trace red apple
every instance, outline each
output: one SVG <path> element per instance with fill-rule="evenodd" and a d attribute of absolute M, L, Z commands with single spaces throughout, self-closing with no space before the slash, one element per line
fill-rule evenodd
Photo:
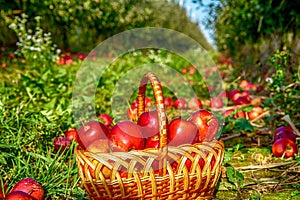
<path fill-rule="evenodd" d="M 239 96 L 238 98 L 233 101 L 235 105 L 243 105 L 251 103 L 250 102 L 249 98 L 245 96 Z"/>
<path fill-rule="evenodd" d="M 16 191 L 9 193 L 5 198 L 5 200 L 36 200 L 33 197 L 26 193 L 22 191 Z"/>
<path fill-rule="evenodd" d="M 65 133 L 65 137 L 69 139 L 70 141 L 74 140 L 72 141 L 77 141 L 78 133 L 77 129 L 75 128 L 72 128 L 68 129 Z"/>
<path fill-rule="evenodd" d="M 297 154 L 298 150 L 297 149 L 296 143 L 292 140 L 288 138 L 282 138 L 275 141 L 272 146 L 272 152 L 275 157 L 282 157 L 284 153 L 284 156 L 285 158 L 294 157 L 294 154 Z"/>
<path fill-rule="evenodd" d="M 233 108 L 225 110 L 222 114 L 222 116 L 226 117 L 231 115 L 235 110 L 236 109 Z M 244 111 L 240 111 L 234 114 L 234 118 L 245 118 L 245 114 Z"/>
<path fill-rule="evenodd" d="M 145 145 L 145 149 L 150 148 L 159 148 L 160 144 L 159 135 L 157 134 L 158 135 L 154 135 L 148 138 L 147 139 Z"/>
<path fill-rule="evenodd" d="M 156 110 L 152 110 L 154 111 L 146 112 L 142 113 L 138 119 L 137 125 L 138 124 L 140 127 L 140 131 L 141 129 L 144 138 L 147 138 L 152 136 L 155 135 L 159 134 L 159 125 L 158 114 Z"/>
<path fill-rule="evenodd" d="M 243 80 L 239 83 L 241 84 L 239 85 L 241 89 L 246 89 L 249 83 L 247 80 Z"/>
<path fill-rule="evenodd" d="M 145 139 L 144 139 L 141 131 L 139 126 L 136 124 L 130 121 L 121 121 L 123 122 L 119 122 L 114 126 L 113 126 L 109 136 L 110 143 L 109 144 L 112 151 L 129 151 L 133 149 L 137 150 L 141 150 L 144 149 L 145 145 Z"/>
<path fill-rule="evenodd" d="M 99 116 L 99 118 L 102 122 L 103 120 L 103 124 L 108 127 L 111 126 L 112 122 L 113 122 L 113 118 L 109 115 L 105 113 L 101 113 Z"/>
<path fill-rule="evenodd" d="M 68 138 L 64 137 L 58 137 L 54 139 L 54 149 L 56 152 L 61 149 L 61 151 L 65 151 L 64 150 L 69 148 L 71 144 L 71 142 Z"/>
<path fill-rule="evenodd" d="M 170 109 L 173 105 L 173 99 L 170 97 L 164 97 L 163 102 L 164 105 L 166 109 Z"/>
<path fill-rule="evenodd" d="M 231 115 L 234 111 L 234 109 L 229 109 L 225 110 L 222 114 L 223 117 L 227 117 Z"/>
<path fill-rule="evenodd" d="M 252 120 L 256 118 L 263 113 L 263 109 L 259 106 L 254 106 L 252 110 L 253 111 L 247 112 L 247 113 L 249 120 Z"/>
<path fill-rule="evenodd" d="M 37 200 L 43 200 L 44 196 L 44 192 L 43 188 L 35 179 L 31 178 L 25 178 L 16 183 L 16 185 L 12 188 L 11 192 L 20 191 L 26 193 L 32 197 L 32 199 Z"/>
<path fill-rule="evenodd" d="M 229 99 L 233 101 L 235 96 L 240 94 L 241 93 L 237 90 L 232 90 L 229 94 Z"/>
<path fill-rule="evenodd" d="M 100 139 L 96 140 L 92 143 L 89 145 L 88 146 L 86 150 L 93 153 L 108 153 L 110 149 L 109 146 L 109 140 L 107 139 Z"/>
<path fill-rule="evenodd" d="M 184 98 L 179 98 L 175 100 L 173 104 L 174 108 L 179 109 L 186 109 L 187 108 L 187 104 Z"/>
<path fill-rule="evenodd" d="M 7 188 L 5 184 L 3 188 L 2 188 L 1 184 L 0 186 L 0 199 L 4 198 Z"/>
<path fill-rule="evenodd" d="M 204 110 L 202 109 L 195 112 L 189 117 L 188 121 L 190 121 L 197 125 L 199 136 L 199 142 L 205 141 L 209 141 L 213 140 L 216 136 L 218 132 L 218 127 L 219 127 L 218 123 L 218 119 L 214 116 L 214 114 L 206 110 Z"/>
<path fill-rule="evenodd" d="M 212 97 L 210 101 L 210 107 L 213 108 L 222 108 L 223 107 L 223 103 L 221 98 L 217 97 Z"/>
<path fill-rule="evenodd" d="M 274 141 L 278 141 L 276 140 L 283 138 L 288 138 L 294 141 L 296 141 L 297 135 L 292 132 L 283 130 L 278 130 L 280 131 L 276 131 L 274 134 Z"/>
<path fill-rule="evenodd" d="M 188 103 L 188 108 L 192 110 L 196 110 L 204 108 L 203 107 L 202 103 L 200 99 L 196 97 L 194 97 L 190 99 Z"/>
<path fill-rule="evenodd" d="M 169 145 L 172 146 L 178 146 L 184 144 L 193 144 L 197 142 L 198 142 L 198 131 L 197 126 L 193 123 L 189 121 L 179 118 L 175 118 L 177 119 L 173 119 L 169 125 L 168 133 Z"/>
<path fill-rule="evenodd" d="M 248 85 L 247 85 L 245 90 L 250 91 L 248 90 L 255 91 L 257 90 L 257 87 L 254 83 L 250 82 L 249 81 Z"/>
<path fill-rule="evenodd" d="M 108 134 L 109 136 L 109 131 L 106 126 L 102 123 L 98 121 L 91 121 L 86 123 L 79 129 L 78 134 L 78 142 L 81 147 L 85 149 L 86 149 L 86 147 L 95 141 L 101 139 L 107 139 Z"/>
<path fill-rule="evenodd" d="M 277 128 L 274 133 L 281 131 L 293 132 L 293 130 L 291 126 L 281 126 Z"/>

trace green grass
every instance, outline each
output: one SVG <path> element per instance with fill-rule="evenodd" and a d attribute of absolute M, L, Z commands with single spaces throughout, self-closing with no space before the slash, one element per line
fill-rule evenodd
<path fill-rule="evenodd" d="M 28 63 L 21 62 L 16 58 L 9 63 L 9 68 L 0 68 L 0 186 L 6 185 L 9 191 L 17 181 L 25 177 L 32 177 L 42 184 L 45 191 L 45 199 L 88 199 L 88 196 L 82 186 L 77 167 L 74 152 L 75 142 L 68 151 L 61 153 L 54 152 L 53 139 L 59 136 L 63 136 L 65 131 L 71 127 L 77 127 L 81 124 L 73 118 L 73 87 L 78 87 L 80 99 L 90 98 L 84 84 L 76 86 L 76 75 L 84 63 L 77 61 L 70 65 L 43 65 L 46 67 L 33 66 Z M 159 64 L 152 68 L 144 68 L 153 70 L 159 74 L 159 78 L 162 82 L 164 95 L 174 97 L 189 96 L 183 82 L 175 93 L 169 81 L 178 77 L 169 77 L 169 67 L 179 72 L 184 68 L 192 64 L 177 55 L 161 52 L 158 57 L 155 52 L 139 52 L 137 53 L 128 53 L 113 61 L 108 58 L 95 60 L 100 66 L 110 62 L 109 68 L 105 70 L 100 80 L 97 79 L 98 75 L 96 70 L 85 72 L 87 76 L 83 76 L 78 79 L 86 83 L 96 80 L 95 105 L 96 114 L 102 113 L 114 114 L 115 122 L 126 118 L 124 112 L 131 101 L 136 98 L 137 90 L 142 74 L 135 69 L 142 69 L 146 63 Z M 231 144 L 226 145 L 227 153 L 226 162 L 234 166 L 245 166 L 258 161 L 254 155 L 259 154 L 266 157 L 271 154 L 268 145 L 263 148 L 243 147 L 237 147 L 237 144 L 251 144 L 251 138 L 255 137 L 255 130 L 251 134 L 241 128 L 236 131 L 242 131 L 242 137 L 231 140 Z M 239 194 L 232 184 L 224 177 L 221 181 L 222 186 L 217 193 L 218 199 L 254 199 L 259 196 L 262 200 L 269 194 L 271 199 L 297 199 L 298 184 L 294 187 L 288 186 L 286 191 L 277 192 L 272 196 L 270 191 L 259 195 L 254 188 L 240 188 L 243 193 Z M 209 95 L 202 77 L 198 74 L 186 74 L 182 76 L 188 81 L 193 80 L 192 88 L 207 107 Z M 78 106 L 83 110 L 83 121 L 95 117 L 95 113 L 89 113 L 90 109 L 83 100 Z M 112 97 L 121 103 L 116 112 L 113 104 Z M 269 177 L 275 172 L 265 171 L 259 174 L 263 177 Z M 151 87 L 147 87 L 146 95 L 153 98 L 153 93 Z M 245 184 L 250 184 L 249 180 L 250 174 L 245 173 Z M 168 115 L 172 119 L 176 111 L 172 110 Z M 199 61 L 198 65 L 202 67 L 203 63 Z M 215 76 L 207 77 L 213 80 Z M 265 142 L 270 142 L 267 136 Z M 121 80 L 125 76 L 127 80 Z"/>

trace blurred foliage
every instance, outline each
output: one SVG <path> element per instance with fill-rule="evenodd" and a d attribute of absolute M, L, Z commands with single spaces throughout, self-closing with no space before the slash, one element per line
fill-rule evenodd
<path fill-rule="evenodd" d="M 148 26 L 153 26 L 174 29 L 184 33 L 191 37 L 201 44 L 205 49 L 212 50 L 212 46 L 207 42 L 201 31 L 196 23 L 191 22 L 187 16 L 186 11 L 179 6 L 175 1 L 164 1 L 122 0 L 118 1 L 102 0 L 90 0 L 84 1 L 76 0 L 72 1 L 66 0 L 47 0 L 43 1 L 27 0 L 14 0 L 9 2 L 0 0 L 0 26 L 1 30 L 0 37 L 0 44 L 7 46 L 11 46 L 15 44 L 17 39 L 15 35 L 8 29 L 8 25 L 11 24 L 15 16 L 24 13 L 28 15 L 28 26 L 35 27 L 35 22 L 34 17 L 41 16 L 44 22 L 41 28 L 52 33 L 54 43 L 58 44 L 61 49 L 71 48 L 74 51 L 88 52 L 95 47 L 97 43 L 102 41 L 111 36 L 126 30 Z"/>
<path fill-rule="evenodd" d="M 300 0 L 289 1 L 281 0 L 276 1 L 272 0 L 217 0 L 208 5 L 209 13 L 210 14 L 206 24 L 208 28 L 210 28 L 215 31 L 214 36 L 218 50 L 225 53 L 239 63 L 244 70 L 249 71 L 249 67 L 257 66 L 258 63 L 262 63 L 267 66 L 262 70 L 267 70 L 270 66 L 265 63 L 275 50 L 279 49 L 281 50 L 285 49 L 291 51 L 291 62 L 299 61 L 300 40 L 299 39 L 300 17 Z M 262 71 L 257 71 L 252 74 L 254 76 Z M 197 0 L 198 5 L 203 1 Z"/>

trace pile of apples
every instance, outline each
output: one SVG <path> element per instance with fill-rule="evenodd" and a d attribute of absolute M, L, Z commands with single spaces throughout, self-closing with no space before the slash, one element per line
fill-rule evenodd
<path fill-rule="evenodd" d="M 35 179 L 31 178 L 25 178 L 16 183 L 16 184 L 9 193 L 5 196 L 5 200 L 43 200 L 44 198 L 44 192 L 43 188 Z M 4 198 L 4 192 L 3 192 L 0 187 L 0 199 Z"/>
<path fill-rule="evenodd" d="M 275 157 L 283 157 L 285 158 L 294 157 L 294 155 L 298 153 L 297 145 L 296 140 L 297 136 L 293 131 L 292 127 L 290 126 L 281 126 L 277 128 L 274 133 L 274 142 L 272 146 L 272 152 Z"/>
<path fill-rule="evenodd" d="M 104 113 L 99 116 L 100 120 L 93 120 L 83 124 L 78 130 L 72 128 L 65 132 L 65 137 L 60 137 L 55 139 L 55 150 L 68 148 L 72 139 L 76 141 L 82 149 L 93 153 L 124 152 L 132 150 L 141 150 L 149 148 L 159 148 L 159 123 L 158 114 L 156 110 L 149 111 L 149 107 L 152 103 L 150 98 L 146 98 L 145 104 L 148 111 L 145 112 L 138 117 L 133 117 L 130 114 L 128 120 L 123 121 L 113 124 L 113 118 L 109 115 Z M 180 118 L 175 118 L 167 125 L 168 145 L 177 146 L 184 144 L 192 144 L 204 141 L 211 141 L 217 136 L 219 124 L 217 119 L 213 113 L 204 109 L 198 109 L 186 119 Z M 197 107 L 195 105 L 189 102 L 185 105 L 182 99 L 171 103 L 170 105 L 169 101 L 165 101 L 165 107 L 173 106 L 177 104 L 183 106 Z M 201 101 L 195 101 L 197 99 L 193 99 L 199 108 Z M 138 101 L 134 101 L 133 105 Z"/>
<path fill-rule="evenodd" d="M 234 89 L 229 92 L 225 91 L 222 95 L 228 99 L 228 101 L 232 102 L 235 108 L 231 108 L 224 111 L 222 115 L 226 117 L 230 115 L 235 111 L 240 109 L 241 107 L 250 105 L 254 108 L 249 112 L 239 111 L 234 114 L 234 118 L 245 118 L 251 121 L 263 114 L 263 108 L 261 105 L 261 99 L 260 97 L 252 98 L 251 93 L 251 92 L 258 91 L 262 89 L 262 85 L 258 85 L 258 86 L 251 82 L 245 81 L 247 80 L 242 80 L 240 84 L 240 88 L 241 90 Z"/>

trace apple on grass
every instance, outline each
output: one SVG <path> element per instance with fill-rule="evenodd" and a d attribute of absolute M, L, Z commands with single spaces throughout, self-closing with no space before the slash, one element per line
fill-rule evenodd
<path fill-rule="evenodd" d="M 71 141 L 75 141 L 76 142 L 77 141 L 78 133 L 77 129 L 75 128 L 72 128 L 68 129 L 65 133 L 65 137 L 69 139 Z"/>
<path fill-rule="evenodd" d="M 186 109 L 187 108 L 187 104 L 184 98 L 179 98 L 175 100 L 173 104 L 173 107 L 177 109 Z"/>
<path fill-rule="evenodd" d="M 205 141 L 209 141 L 213 140 L 216 136 L 218 132 L 219 125 L 218 124 L 218 120 L 215 116 L 214 114 L 207 110 L 201 109 L 192 114 L 188 119 L 188 121 L 192 122 L 197 126 L 198 130 L 199 138 L 199 142 Z"/>
<path fill-rule="evenodd" d="M 275 133 L 281 131 L 293 132 L 293 130 L 291 126 L 282 126 L 278 127 L 275 131 Z"/>
<path fill-rule="evenodd" d="M 174 119 L 170 122 L 168 130 L 168 137 L 169 141 L 168 145 L 173 146 L 178 146 L 184 144 L 193 144 L 197 142 L 198 142 L 198 131 L 197 126 L 193 123 L 189 121 L 179 118 L 175 118 L 177 119 Z"/>
<path fill-rule="evenodd" d="M 32 197 L 33 200 L 43 200 L 44 196 L 44 192 L 43 188 L 35 179 L 28 177 L 29 178 L 25 178 L 16 183 L 16 185 L 12 188 L 11 193 L 13 192 L 20 191 L 25 193 Z M 13 199 L 12 197 L 11 199 Z"/>
<path fill-rule="evenodd" d="M 263 109 L 259 106 L 254 106 L 252 110 L 253 111 L 247 112 L 248 118 L 249 120 L 253 120 L 255 119 L 263 113 Z"/>
<path fill-rule="evenodd" d="M 136 150 L 140 150 L 144 149 L 145 145 L 145 139 L 144 139 L 141 131 L 139 126 L 133 122 L 129 121 L 121 121 L 123 122 L 119 122 L 114 126 L 113 126 L 109 135 L 109 144 L 112 151 L 129 151 L 134 149 Z"/>
<path fill-rule="evenodd" d="M 188 108 L 192 110 L 196 110 L 204 108 L 203 107 L 202 103 L 200 99 L 196 97 L 191 98 L 188 102 Z"/>
<path fill-rule="evenodd" d="M 171 109 L 173 105 L 173 99 L 170 97 L 164 97 L 163 102 L 164 105 L 166 109 Z"/>
<path fill-rule="evenodd" d="M 232 115 L 233 111 L 234 113 L 236 109 L 232 108 L 225 110 L 222 114 L 223 117 L 228 117 L 228 116 Z M 233 116 L 235 118 L 245 118 L 245 114 L 244 111 L 240 111 L 236 112 Z"/>
<path fill-rule="evenodd" d="M 5 198 L 5 200 L 36 200 L 33 197 L 26 193 L 21 191 L 16 191 L 9 193 Z"/>
<path fill-rule="evenodd" d="M 59 150 L 63 151 L 69 148 L 70 147 L 72 142 L 68 138 L 64 137 L 58 137 L 54 139 L 54 148 L 55 152 L 59 151 Z"/>
<path fill-rule="evenodd" d="M 298 153 L 298 152 L 296 143 L 292 140 L 288 138 L 282 138 L 275 141 L 272 146 L 272 152 L 275 157 L 282 157 L 282 156 L 286 158 L 293 157 L 295 156 L 293 155 Z"/>
<path fill-rule="evenodd" d="M 223 106 L 223 102 L 221 98 L 217 97 L 212 97 L 210 101 L 210 107 L 213 108 L 222 108 Z"/>
<path fill-rule="evenodd" d="M 107 139 L 109 132 L 108 128 L 102 123 L 98 121 L 93 121 L 95 120 L 91 121 L 90 121 L 82 125 L 78 132 L 78 139 L 77 139 L 80 146 L 84 149 L 88 148 L 86 147 L 88 146 L 95 141 L 101 139 Z"/>

